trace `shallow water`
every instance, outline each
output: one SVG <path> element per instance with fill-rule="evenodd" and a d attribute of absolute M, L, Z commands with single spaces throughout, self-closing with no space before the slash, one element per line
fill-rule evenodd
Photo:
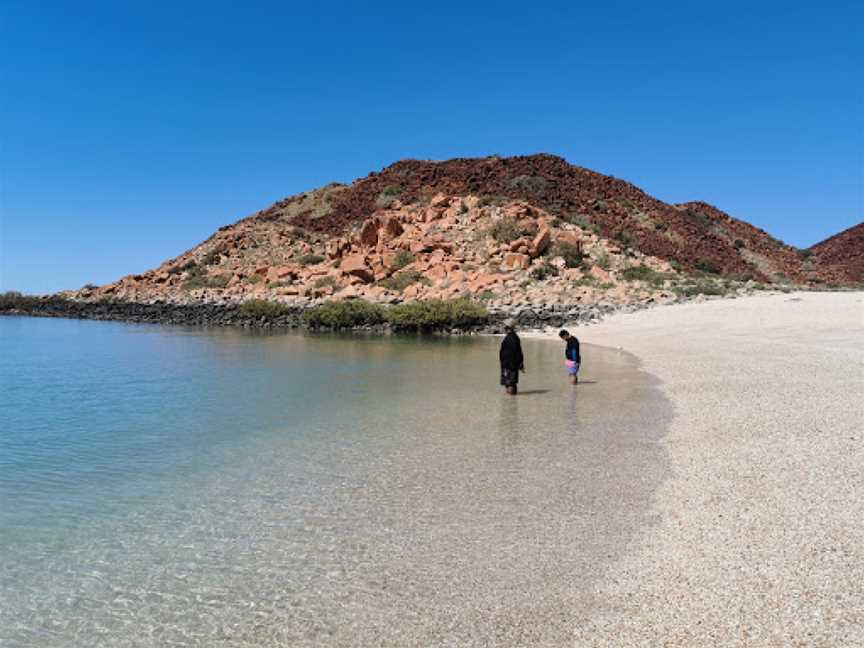
<path fill-rule="evenodd" d="M 665 456 L 658 442 L 671 416 L 671 408 L 632 357 L 612 350 L 583 346 L 583 383 L 575 389 L 566 383 L 559 344 L 524 340 L 527 369 L 518 398 L 505 396 L 497 384 L 497 338 L 435 339 L 284 335 L 33 318 L 0 318 L 0 646 L 213 646 L 461 644 L 566 637 L 567 627 L 590 609 L 591 584 L 651 519 L 647 508 L 665 472 Z"/>

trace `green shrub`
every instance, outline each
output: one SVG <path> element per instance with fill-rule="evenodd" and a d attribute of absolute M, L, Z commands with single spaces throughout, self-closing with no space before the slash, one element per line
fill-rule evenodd
<path fill-rule="evenodd" d="M 411 302 L 392 307 L 386 313 L 386 317 L 394 330 L 426 332 L 454 328 L 466 329 L 481 325 L 487 322 L 489 317 L 488 313 L 483 306 L 467 299 L 458 299 L 449 301 L 439 300 L 430 300 Z"/>
<path fill-rule="evenodd" d="M 686 209 L 685 214 L 690 221 L 699 227 L 705 229 L 709 228 L 712 223 L 711 219 L 705 214 L 701 212 L 689 209 Z"/>
<path fill-rule="evenodd" d="M 598 255 L 596 261 L 597 266 L 604 270 L 609 270 L 611 266 L 611 261 L 608 254 L 604 249 Z"/>
<path fill-rule="evenodd" d="M 414 261 L 414 255 L 409 251 L 404 249 L 399 251 L 395 254 L 394 263 L 394 269 L 399 270 L 410 264 Z"/>
<path fill-rule="evenodd" d="M 201 261 L 201 265 L 207 266 L 216 264 L 219 261 L 220 255 L 216 250 L 212 250 L 206 254 Z"/>
<path fill-rule="evenodd" d="M 631 247 L 636 240 L 636 236 L 632 232 L 625 230 L 620 230 L 616 236 L 617 240 L 625 247 Z"/>
<path fill-rule="evenodd" d="M 599 285 L 600 290 L 608 290 L 616 286 L 614 285 L 616 284 L 609 282 L 604 282 Z"/>
<path fill-rule="evenodd" d="M 537 265 L 532 268 L 530 274 L 534 279 L 543 280 L 549 277 L 559 276 L 559 269 L 555 266 L 548 263 L 542 263 L 544 264 Z"/>
<path fill-rule="evenodd" d="M 590 228 L 591 224 L 590 218 L 587 215 L 579 213 L 565 213 L 560 216 L 566 222 L 577 226 L 583 229 Z"/>
<path fill-rule="evenodd" d="M 381 192 L 383 196 L 389 197 L 393 197 L 397 196 L 401 194 L 403 190 L 400 186 L 396 185 L 390 185 Z"/>
<path fill-rule="evenodd" d="M 329 276 L 320 277 L 316 279 L 313 283 L 313 287 L 317 289 L 328 287 L 332 287 L 336 285 L 336 278 L 328 275 Z"/>
<path fill-rule="evenodd" d="M 338 329 L 351 328 L 363 326 L 377 325 L 385 322 L 385 312 L 383 307 L 361 300 L 347 300 L 343 301 L 332 301 L 307 310 L 304 314 L 304 319 L 309 328 Z"/>
<path fill-rule="evenodd" d="M 550 181 L 541 176 L 520 175 L 512 179 L 509 184 L 512 189 L 518 189 L 529 193 L 538 194 L 543 194 L 550 185 Z"/>
<path fill-rule="evenodd" d="M 622 273 L 622 278 L 627 281 L 643 281 L 651 283 L 654 287 L 662 287 L 666 280 L 674 278 L 674 275 L 669 274 L 656 271 L 646 266 L 633 266 L 625 269 Z"/>
<path fill-rule="evenodd" d="M 740 250 L 740 249 L 745 247 L 745 242 L 741 239 L 735 239 L 734 243 L 733 244 L 736 249 Z"/>
<path fill-rule="evenodd" d="M 696 269 L 703 272 L 710 274 L 719 274 L 720 270 L 719 266 L 712 260 L 708 258 L 703 257 L 698 260 L 695 265 Z"/>
<path fill-rule="evenodd" d="M 277 302 L 261 299 L 252 299 L 244 302 L 240 307 L 240 311 L 243 315 L 257 319 L 263 318 L 270 319 L 275 319 L 291 311 L 284 305 Z"/>
<path fill-rule="evenodd" d="M 98 289 L 98 286 L 92 283 L 88 283 L 83 286 L 82 290 L 85 290 L 90 291 Z"/>
<path fill-rule="evenodd" d="M 570 268 L 577 268 L 582 264 L 583 256 L 580 246 L 565 242 L 558 242 L 553 248 L 550 254 L 553 256 L 559 256 L 563 258 L 567 267 Z"/>
<path fill-rule="evenodd" d="M 511 218 L 505 218 L 497 222 L 490 227 L 487 234 L 500 243 L 509 243 L 529 233 L 521 228 L 516 220 Z"/>
<path fill-rule="evenodd" d="M 247 276 L 242 279 L 243 283 L 252 285 L 260 283 L 263 281 L 263 276 L 256 274 L 252 274 L 254 275 Z"/>
<path fill-rule="evenodd" d="M 225 287 L 228 281 L 228 278 L 224 276 L 217 276 L 211 277 L 204 274 L 195 273 L 186 281 L 182 285 L 183 289 L 188 290 L 203 288 L 207 288 L 220 289 Z"/>
<path fill-rule="evenodd" d="M 309 241 L 311 237 L 307 231 L 299 227 L 295 227 L 290 232 L 291 236 L 294 240 Z"/>
<path fill-rule="evenodd" d="M 668 228 L 668 224 L 664 222 L 660 221 L 658 221 L 654 223 L 655 230 L 663 232 L 667 230 Z"/>
<path fill-rule="evenodd" d="M 379 285 L 390 290 L 401 292 L 411 285 L 420 281 L 424 281 L 428 284 L 429 282 L 420 272 L 412 269 L 404 271 L 384 280 L 380 281 Z"/>
<path fill-rule="evenodd" d="M 672 291 L 681 296 L 710 295 L 724 295 L 728 291 L 722 286 L 709 281 L 700 281 L 695 283 L 681 285 L 673 287 Z"/>
<path fill-rule="evenodd" d="M 17 310 L 26 310 L 36 305 L 41 300 L 37 297 L 23 294 L 17 291 L 8 291 L 0 294 L 0 311 Z"/>
<path fill-rule="evenodd" d="M 798 249 L 797 252 L 799 256 L 802 260 L 807 260 L 813 255 L 813 251 L 810 249 Z"/>
<path fill-rule="evenodd" d="M 324 261 L 324 257 L 319 255 L 313 254 L 306 254 L 299 257 L 297 261 L 301 265 L 305 266 L 316 265 Z"/>

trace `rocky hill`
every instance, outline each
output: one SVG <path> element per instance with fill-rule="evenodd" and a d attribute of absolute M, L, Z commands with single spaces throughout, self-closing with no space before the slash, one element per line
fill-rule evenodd
<path fill-rule="evenodd" d="M 864 283 L 864 222 L 859 224 L 835 235 L 811 247 L 808 251 L 812 256 L 808 260 L 815 266 L 819 268 L 819 273 L 826 281 L 843 284 L 848 283 Z"/>
<path fill-rule="evenodd" d="M 103 286 L 75 291 L 71 297 L 90 301 L 107 299 L 146 303 L 237 303 L 254 297 L 302 307 L 333 299 L 362 298 L 383 303 L 420 299 L 469 296 L 486 301 L 491 310 L 558 309 L 569 311 L 594 302 L 628 303 L 672 300 L 681 294 L 729 290 L 759 282 L 806 282 L 839 277 L 843 254 L 830 238 L 816 256 L 821 264 L 758 229 L 702 202 L 668 205 L 624 181 L 572 165 L 552 155 L 505 158 L 456 159 L 442 162 L 404 160 L 348 185 L 334 184 L 280 201 L 268 209 L 223 228 L 200 245 L 150 271 Z M 822 258 L 830 269 L 823 277 Z"/>

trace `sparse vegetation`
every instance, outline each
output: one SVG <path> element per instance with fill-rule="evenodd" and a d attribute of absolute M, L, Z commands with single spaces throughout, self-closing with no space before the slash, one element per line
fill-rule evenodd
<path fill-rule="evenodd" d="M 336 284 L 336 277 L 329 275 L 328 276 L 320 277 L 316 279 L 313 283 L 313 287 L 317 289 L 321 289 L 329 287 L 334 287 Z"/>
<path fill-rule="evenodd" d="M 712 260 L 708 258 L 703 257 L 698 260 L 695 265 L 696 269 L 702 272 L 710 274 L 719 274 L 720 270 L 719 266 Z"/>
<path fill-rule="evenodd" d="M 561 218 L 566 222 L 577 226 L 583 229 L 587 229 L 591 227 L 591 223 L 590 219 L 587 215 L 578 213 L 566 213 L 561 215 Z"/>
<path fill-rule="evenodd" d="M 733 244 L 735 248 L 735 249 L 739 250 L 745 247 L 745 242 L 741 239 L 735 239 Z"/>
<path fill-rule="evenodd" d="M 324 257 L 316 254 L 304 254 L 297 259 L 297 261 L 300 265 L 305 266 L 316 265 L 324 261 Z"/>
<path fill-rule="evenodd" d="M 383 190 L 382 193 L 383 196 L 391 197 L 395 197 L 401 194 L 403 190 L 400 186 L 396 185 L 390 185 Z"/>
<path fill-rule="evenodd" d="M 206 266 L 213 265 L 217 263 L 220 258 L 220 254 L 215 250 L 211 250 L 202 258 L 201 265 Z"/>
<path fill-rule="evenodd" d="M 203 288 L 212 289 L 222 289 L 227 285 L 228 279 L 226 276 L 208 276 L 202 271 L 193 273 L 181 286 L 186 290 L 190 290 Z M 200 269 L 201 266 L 196 267 Z"/>
<path fill-rule="evenodd" d="M 673 278 L 673 275 L 669 275 L 665 273 L 659 272 L 647 266 L 632 266 L 625 269 L 622 273 L 622 278 L 626 281 L 643 281 L 648 282 L 655 286 L 659 287 L 663 285 L 666 280 Z"/>
<path fill-rule="evenodd" d="M 385 321 L 385 309 L 381 306 L 362 300 L 346 300 L 344 301 L 332 301 L 310 309 L 304 313 L 304 320 L 309 327 L 315 329 L 339 329 L 380 325 Z"/>
<path fill-rule="evenodd" d="M 601 250 L 599 254 L 596 257 L 595 261 L 597 266 L 604 270 L 608 271 L 611 266 L 611 262 L 610 258 L 608 254 L 605 250 Z"/>
<path fill-rule="evenodd" d="M 532 267 L 530 274 L 534 279 L 543 280 L 549 277 L 559 276 L 559 269 L 555 266 L 548 263 L 543 263 Z"/>
<path fill-rule="evenodd" d="M 690 209 L 686 209 L 685 214 L 690 221 L 699 227 L 705 229 L 709 228 L 712 223 L 711 218 L 702 212 Z"/>
<path fill-rule="evenodd" d="M 802 260 L 807 261 L 812 257 L 813 253 L 812 249 L 798 249 L 797 251 L 798 255 Z"/>
<path fill-rule="evenodd" d="M 571 243 L 563 242 L 559 242 L 552 248 L 551 256 L 559 256 L 563 258 L 567 268 L 577 268 L 581 266 L 584 257 L 580 247 Z"/>
<path fill-rule="evenodd" d="M 528 232 L 523 229 L 515 219 L 510 218 L 506 218 L 500 220 L 491 226 L 488 231 L 487 234 L 500 243 L 509 243 L 529 234 Z"/>
<path fill-rule="evenodd" d="M 92 283 L 88 283 L 83 286 L 82 290 L 90 291 L 98 289 L 98 286 Z"/>
<path fill-rule="evenodd" d="M 298 227 L 294 227 L 290 232 L 291 237 L 295 240 L 305 241 L 309 241 L 311 237 L 307 231 Z"/>
<path fill-rule="evenodd" d="M 636 236 L 630 231 L 621 229 L 616 235 L 616 239 L 620 242 L 622 246 L 627 247 L 631 247 L 636 240 Z"/>
<path fill-rule="evenodd" d="M 487 301 L 491 300 L 495 296 L 493 291 L 489 289 L 486 289 L 477 296 L 478 299 L 482 301 Z"/>
<path fill-rule="evenodd" d="M 420 272 L 413 269 L 401 272 L 379 282 L 379 285 L 390 290 L 401 292 L 411 285 L 420 281 L 430 283 Z"/>
<path fill-rule="evenodd" d="M 447 300 L 429 300 L 406 303 L 395 306 L 386 311 L 386 319 L 396 331 L 428 332 L 455 328 L 464 329 L 482 325 L 488 321 L 488 311 L 481 305 L 467 299 Z"/>
<path fill-rule="evenodd" d="M 519 189 L 526 192 L 534 194 L 544 194 L 551 182 L 542 176 L 521 175 L 514 178 L 510 181 L 510 187 L 514 189 Z"/>
<path fill-rule="evenodd" d="M 699 295 L 723 295 L 727 293 L 727 289 L 720 284 L 712 281 L 701 280 L 691 283 L 687 283 L 675 286 L 671 289 L 679 296 L 688 297 Z"/>
<path fill-rule="evenodd" d="M 242 279 L 242 282 L 245 284 L 252 285 L 260 283 L 263 281 L 263 276 L 256 274 L 252 274 L 254 275 L 247 276 Z"/>
<path fill-rule="evenodd" d="M 399 270 L 410 264 L 414 261 L 414 255 L 409 251 L 404 249 L 399 251 L 395 254 L 394 263 L 394 269 Z"/>

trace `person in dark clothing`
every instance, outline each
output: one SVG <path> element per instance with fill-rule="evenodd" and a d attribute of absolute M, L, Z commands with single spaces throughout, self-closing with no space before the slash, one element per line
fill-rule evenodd
<path fill-rule="evenodd" d="M 574 385 L 578 383 L 578 374 L 581 364 L 580 345 L 578 339 L 570 334 L 567 330 L 560 330 L 559 337 L 566 342 L 565 351 L 565 364 L 570 381 Z"/>
<path fill-rule="evenodd" d="M 517 394 L 518 376 L 520 371 L 524 371 L 524 359 L 519 338 L 515 331 L 513 324 L 508 322 L 505 326 L 506 335 L 502 341 L 499 353 L 499 358 L 501 370 L 500 384 L 505 387 L 507 393 L 513 395 Z"/>

